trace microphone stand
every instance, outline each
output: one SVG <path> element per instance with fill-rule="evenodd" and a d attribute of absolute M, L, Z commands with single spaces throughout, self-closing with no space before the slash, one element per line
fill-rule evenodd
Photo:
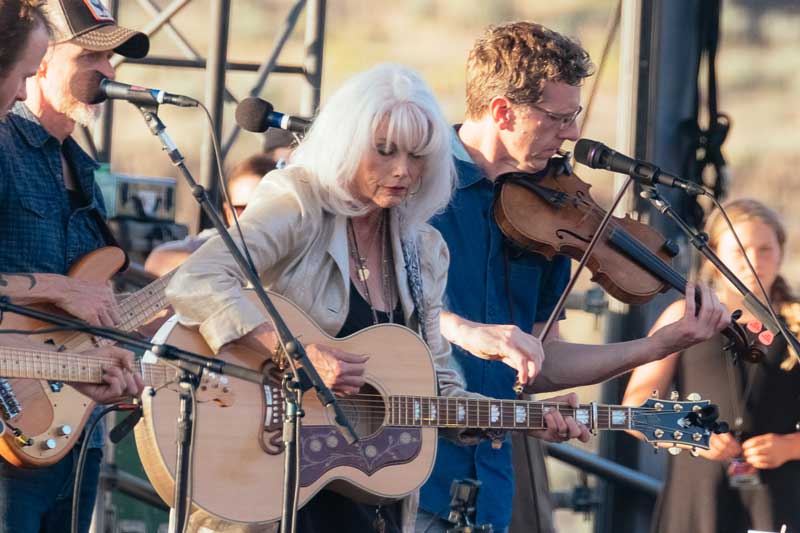
<path fill-rule="evenodd" d="M 302 344 L 292 334 L 263 288 L 259 278 L 234 242 L 217 211 L 211 206 L 205 189 L 195 181 L 185 164 L 183 156 L 166 132 L 166 128 L 157 114 L 157 105 L 137 105 L 153 135 L 159 138 L 163 148 L 188 183 L 197 202 L 212 222 L 226 246 L 249 282 L 263 305 L 279 337 L 281 348 L 291 362 L 290 367 L 294 375 L 294 380 L 284 380 L 291 390 L 287 390 L 283 432 L 285 460 L 283 506 L 281 522 L 281 532 L 293 532 L 296 507 L 297 480 L 295 474 L 300 459 L 296 441 L 297 433 L 297 418 L 303 415 L 301 405 L 302 393 L 313 386 L 321 404 L 325 407 L 334 423 L 349 445 L 358 441 L 358 437 L 330 389 L 325 385 L 308 357 Z"/>
<path fill-rule="evenodd" d="M 660 212 L 675 222 L 678 226 L 687 236 L 690 243 L 715 266 L 718 271 L 729 281 L 744 298 L 744 306 L 749 310 L 773 333 L 781 333 L 792 348 L 796 356 L 800 359 L 800 342 L 795 336 L 791 334 L 781 320 L 777 320 L 770 309 L 750 291 L 722 261 L 708 245 L 708 236 L 703 232 L 697 231 L 685 222 L 665 199 L 660 195 L 655 187 L 646 187 L 641 193 L 642 197 L 648 200 Z"/>
<path fill-rule="evenodd" d="M 5 312 L 11 312 L 70 329 L 85 332 L 98 337 L 108 338 L 119 344 L 138 349 L 149 350 L 161 358 L 169 361 L 178 368 L 178 382 L 180 386 L 180 412 L 178 420 L 177 449 L 174 495 L 174 518 L 171 522 L 173 532 L 183 532 L 185 518 L 191 503 L 186 501 L 190 468 L 190 451 L 192 447 L 193 423 L 192 400 L 201 375 L 204 370 L 222 375 L 227 375 L 262 385 L 267 382 L 267 377 L 261 372 L 220 360 L 206 357 L 166 344 L 154 344 L 111 328 L 92 326 L 82 321 L 44 312 L 34 308 L 13 304 L 8 297 L 0 297 L 0 316 Z"/>

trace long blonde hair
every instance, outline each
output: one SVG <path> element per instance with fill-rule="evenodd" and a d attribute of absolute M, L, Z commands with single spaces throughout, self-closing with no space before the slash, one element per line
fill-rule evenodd
<path fill-rule="evenodd" d="M 780 217 L 774 210 L 757 200 L 749 198 L 744 198 L 729 202 L 723 206 L 733 225 L 740 223 L 757 221 L 764 224 L 772 229 L 779 244 L 782 258 L 785 252 L 785 245 L 787 236 L 785 228 Z M 791 332 L 797 336 L 800 332 L 800 303 L 783 276 L 779 274 L 769 291 L 769 296 L 778 313 L 784 318 Z M 719 210 L 712 212 L 705 227 L 709 237 L 709 246 L 716 251 L 722 236 L 729 228 Z M 716 268 L 705 260 L 700 269 L 700 275 L 706 282 L 713 283 L 717 276 Z M 797 363 L 797 358 L 790 352 L 780 367 L 785 370 L 791 370 Z"/>

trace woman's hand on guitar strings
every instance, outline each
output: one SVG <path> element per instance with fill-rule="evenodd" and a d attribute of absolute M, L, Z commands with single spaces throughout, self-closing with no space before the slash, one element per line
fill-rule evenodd
<path fill-rule="evenodd" d="M 357 393 L 364 384 L 366 366 L 369 356 L 362 354 L 349 353 L 335 348 L 317 344 L 310 344 L 305 347 L 309 359 L 326 385 L 335 393 L 345 395 Z"/>

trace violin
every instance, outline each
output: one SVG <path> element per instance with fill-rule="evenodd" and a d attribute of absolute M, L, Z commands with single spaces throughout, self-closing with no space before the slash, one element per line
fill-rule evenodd
<path fill-rule="evenodd" d="M 540 254 L 550 259 L 556 254 L 566 255 L 576 260 L 580 260 L 606 213 L 593 199 L 589 192 L 591 186 L 575 175 L 566 157 L 551 158 L 545 174 L 513 172 L 498 176 L 494 210 L 495 219 L 504 235 L 518 248 Z M 672 288 L 685 295 L 686 278 L 673 268 L 671 262 L 679 250 L 675 242 L 666 239 L 651 227 L 626 215 L 622 217 L 614 216 L 599 239 L 586 264 L 592 274 L 592 279 L 617 300 L 631 304 L 648 303 L 655 296 Z M 726 347 L 734 356 L 752 362 L 757 362 L 764 358 L 764 346 L 735 321 L 741 316 L 741 310 L 732 314 L 731 325 L 721 332 L 728 340 Z M 699 292 L 694 297 L 699 304 Z"/>

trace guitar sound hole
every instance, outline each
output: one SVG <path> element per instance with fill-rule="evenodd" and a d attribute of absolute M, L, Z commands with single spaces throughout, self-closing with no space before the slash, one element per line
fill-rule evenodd
<path fill-rule="evenodd" d="M 364 438 L 372 435 L 378 432 L 383 427 L 386 411 L 383 397 L 376 388 L 369 384 L 365 384 L 357 394 L 338 398 L 344 411 L 360 438 Z"/>

